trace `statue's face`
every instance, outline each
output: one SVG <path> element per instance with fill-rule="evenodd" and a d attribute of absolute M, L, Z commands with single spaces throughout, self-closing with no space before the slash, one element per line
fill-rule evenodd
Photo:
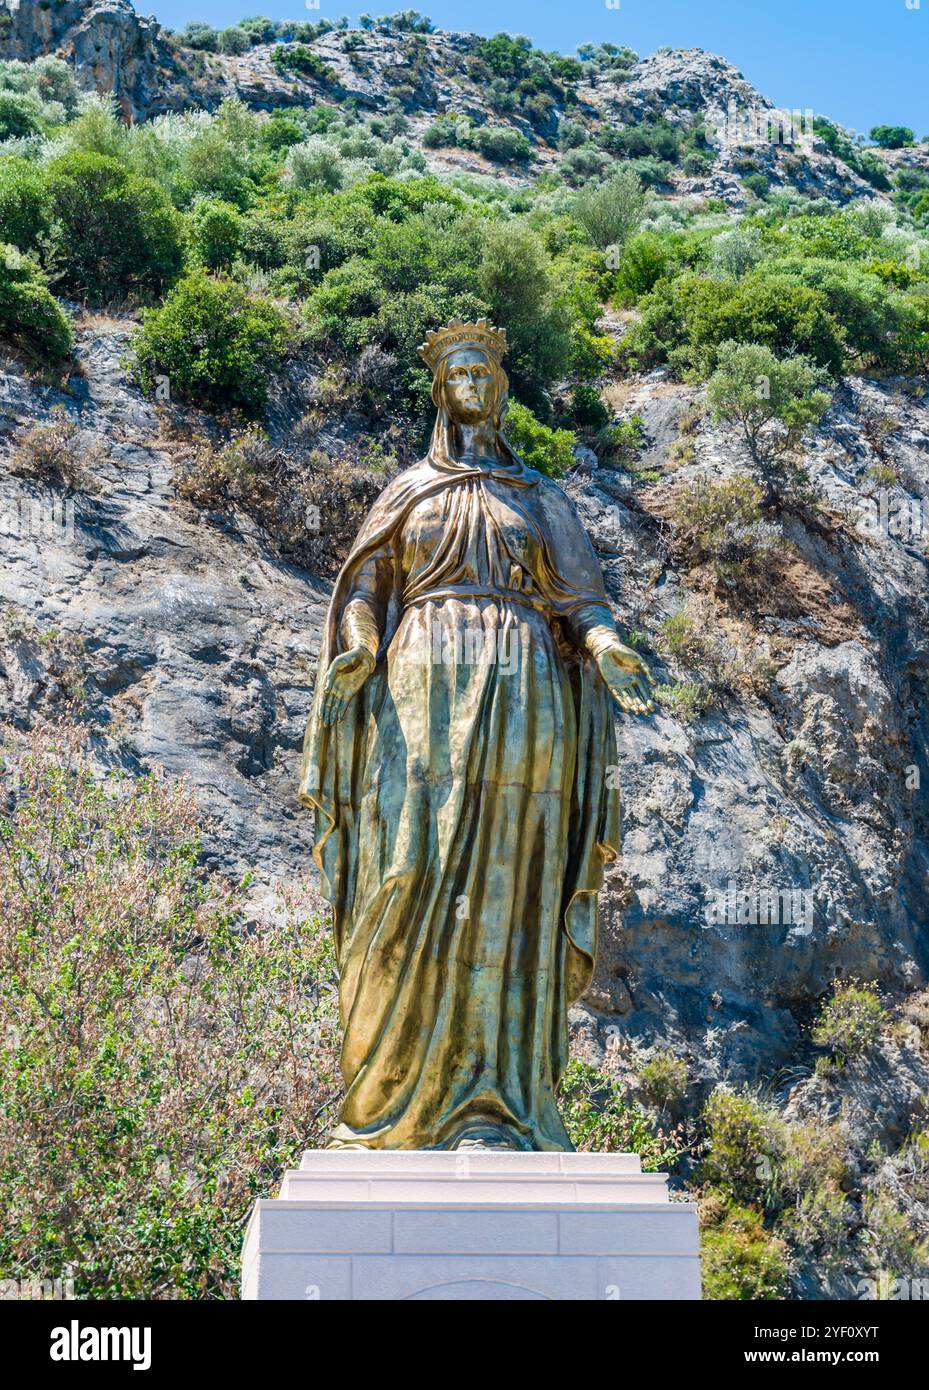
<path fill-rule="evenodd" d="M 487 419 L 493 408 L 495 392 L 494 369 L 484 352 L 476 348 L 462 348 L 453 352 L 448 359 L 444 391 L 446 406 L 450 416 L 456 423 L 475 425 Z"/>

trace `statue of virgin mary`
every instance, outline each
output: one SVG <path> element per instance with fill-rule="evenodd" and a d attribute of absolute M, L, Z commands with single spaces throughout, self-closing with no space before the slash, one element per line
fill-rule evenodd
<path fill-rule="evenodd" d="M 502 365 L 506 335 L 486 321 L 452 322 L 427 336 L 419 351 L 434 374 L 435 425 L 427 456 L 388 484 L 366 519 L 333 589 L 305 742 L 300 795 L 316 811 L 315 857 L 332 910 L 340 979 L 344 1097 L 329 1146 L 398 1149 L 499 1148 L 560 1151 L 572 1148 L 556 1104 L 556 1090 L 567 1061 L 567 1009 L 592 979 L 603 868 L 620 850 L 620 813 L 612 698 L 629 714 L 646 714 L 652 708 L 645 665 L 617 636 L 596 557 L 571 501 L 554 481 L 523 464 L 502 434 L 508 384 Z"/>

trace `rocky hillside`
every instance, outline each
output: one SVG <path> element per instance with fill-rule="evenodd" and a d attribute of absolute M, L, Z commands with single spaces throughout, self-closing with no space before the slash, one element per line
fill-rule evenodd
<path fill-rule="evenodd" d="M 244 53 L 221 53 L 184 47 L 182 38 L 167 36 L 155 20 L 138 16 L 129 0 L 68 0 L 51 8 L 30 0 L 5 0 L 0 7 L 0 57 L 29 61 L 42 54 L 67 58 L 82 88 L 113 96 L 128 119 L 138 120 L 196 105 L 210 110 L 231 96 L 260 111 L 319 103 L 351 104 L 360 111 L 381 112 L 393 103 L 410 117 L 412 136 L 421 137 L 436 117 L 449 113 L 477 124 L 508 127 L 527 137 L 531 152 L 524 168 L 503 171 L 477 152 L 456 147 L 425 151 L 430 168 L 488 173 L 512 183 L 528 182 L 557 164 L 562 121 L 577 122 L 588 136 L 660 119 L 682 131 L 700 127 L 712 156 L 697 175 L 675 170 L 669 185 L 676 194 L 718 196 L 737 209 L 745 204 L 744 178 L 753 173 L 780 187 L 840 201 L 881 192 L 880 179 L 862 177 L 860 162 L 811 127 L 812 112 L 781 112 L 725 59 L 698 49 L 662 51 L 639 59 L 626 49 L 606 67 L 588 61 L 585 72 L 531 118 L 495 105 L 488 95 L 487 74 L 474 66 L 477 35 L 441 32 L 406 33 L 381 24 L 365 30 L 330 29 L 312 40 L 310 50 L 320 65 L 312 74 L 278 60 L 306 44 L 257 44 Z M 922 149 L 909 157 L 921 168 L 929 168 L 929 156 Z"/>
<path fill-rule="evenodd" d="M 833 525 L 812 533 L 795 520 L 788 531 L 795 548 L 778 596 L 756 632 L 685 582 L 667 551 L 658 485 L 643 498 L 634 476 L 584 455 L 568 483 L 601 558 L 622 629 L 655 634 L 682 608 L 720 644 L 684 665 L 742 663 L 741 686 L 695 722 L 663 711 L 646 723 L 626 719 L 618 728 L 625 796 L 625 854 L 609 878 L 599 973 L 576 1025 L 599 1059 L 615 1025 L 645 1046 L 667 1042 L 694 1055 L 704 1079 L 756 1080 L 797 1059 L 809 1006 L 842 973 L 905 991 L 925 978 L 929 839 L 920 778 L 929 745 L 925 696 L 929 665 L 929 605 L 923 535 L 904 526 L 901 536 L 860 530 L 861 496 L 881 496 L 874 471 L 894 467 L 891 505 L 929 496 L 929 401 L 900 384 L 854 378 L 844 384 L 811 447 L 816 481 L 834 512 Z M 308 869 L 312 827 L 294 801 L 293 787 L 327 594 L 326 583 L 276 557 L 247 516 L 198 512 L 174 496 L 178 445 L 159 410 L 126 381 L 123 362 L 132 322 L 87 317 L 79 323 L 76 372 L 62 390 L 39 384 L 9 366 L 1 378 L 2 426 L 8 449 L 49 447 L 29 431 L 74 428 L 67 447 L 80 462 L 82 484 L 66 501 L 15 470 L 0 473 L 4 604 L 0 717 L 15 730 L 55 710 L 78 687 L 109 759 L 135 771 L 157 763 L 188 780 L 214 822 L 209 862 L 232 874 L 253 873 L 259 894 Z M 669 382 L 660 371 L 628 385 L 622 412 L 641 416 L 647 443 L 638 468 L 664 463 L 701 392 Z M 687 435 L 692 455 L 675 477 L 722 479 L 744 467 L 744 447 L 732 432 L 703 418 Z M 708 920 L 708 908 L 734 885 L 754 903 L 768 889 L 808 893 L 794 924 Z M 672 682 L 681 671 L 658 659 L 657 677 Z"/>
<path fill-rule="evenodd" d="M 708 1182 L 774 1222 L 755 1176 L 757 1154 L 806 1152 L 804 1173 L 820 1170 L 816 1136 L 841 1150 L 841 1178 L 777 1210 L 786 1240 L 805 1254 L 790 1275 L 799 1296 L 848 1294 L 857 1271 L 929 1269 L 929 1164 L 906 1146 L 929 1097 L 926 778 L 929 774 L 929 387 L 929 170 L 925 147 L 865 153 L 820 119 L 772 140 L 779 115 L 728 62 L 703 52 L 601 53 L 561 73 L 549 54 L 509 107 L 486 42 L 472 35 L 331 29 L 312 38 L 217 52 L 186 47 L 120 0 L 50 6 L 8 0 L 0 10 L 0 56 L 63 55 L 82 89 L 114 94 L 126 124 L 75 97 L 54 120 L 27 93 L 0 195 L 7 286 L 0 379 L 0 717 L 7 746 L 38 722 L 76 718 L 91 729 L 98 766 L 184 777 L 207 818 L 206 864 L 247 884 L 247 911 L 259 919 L 311 870 L 312 821 L 296 804 L 295 780 L 328 593 L 342 544 L 390 470 L 417 457 L 429 384 L 416 375 L 415 344 L 439 314 L 492 312 L 511 334 L 512 423 L 524 452 L 542 438 L 596 545 L 620 628 L 645 654 L 662 693 L 653 719 L 616 721 L 624 799 L 624 855 L 608 874 L 596 980 L 570 1018 L 576 1057 L 640 1096 L 647 1071 L 660 1120 L 697 1116 L 708 1097 L 761 1087 L 769 1128 L 746 1118 L 750 1186 L 710 1173 Z M 783 411 L 775 463 L 718 394 L 727 351 L 759 345 L 805 374 L 803 430 Z M 300 508 L 321 496 L 336 542 L 301 545 Z M 838 980 L 861 1015 L 815 1031 Z M 200 106 L 220 114 L 144 126 L 145 117 Z M 38 308 L 58 335 L 56 355 L 34 344 Z M 764 494 L 778 463 L 797 486 Z M 625 160 L 648 187 L 642 189 L 612 175 Z M 816 1242 L 842 1253 L 831 1275 Z"/>

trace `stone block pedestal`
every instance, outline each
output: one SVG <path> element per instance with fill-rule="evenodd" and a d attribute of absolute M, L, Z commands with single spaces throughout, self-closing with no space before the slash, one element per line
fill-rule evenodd
<path fill-rule="evenodd" d="M 691 1300 L 700 1298 L 697 1216 L 693 1203 L 670 1202 L 664 1175 L 642 1173 L 637 1154 L 324 1150 L 305 1152 L 300 1168 L 285 1173 L 279 1199 L 257 1201 L 250 1218 L 243 1249 L 242 1298 L 252 1300 Z"/>

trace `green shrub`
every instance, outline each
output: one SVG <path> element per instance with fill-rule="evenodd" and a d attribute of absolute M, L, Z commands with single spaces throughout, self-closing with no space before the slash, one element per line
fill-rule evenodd
<path fill-rule="evenodd" d="M 0 140 L 27 137 L 32 135 L 41 134 L 43 128 L 40 105 L 31 93 L 22 93 L 0 90 Z"/>
<path fill-rule="evenodd" d="M 690 724 L 696 721 L 706 710 L 710 702 L 710 694 L 699 682 L 689 681 L 679 681 L 672 683 L 659 683 L 654 688 L 654 696 L 659 706 L 683 724 Z"/>
<path fill-rule="evenodd" d="M 515 393 L 535 408 L 541 402 L 541 386 L 567 373 L 573 355 L 572 326 L 574 315 L 564 296 L 565 285 L 560 284 L 538 234 L 524 224 L 514 221 L 490 225 L 484 238 L 481 262 L 476 275 L 478 295 L 489 305 L 492 320 L 507 330 L 509 345 L 507 368 Z"/>
<path fill-rule="evenodd" d="M 220 52 L 231 55 L 237 55 L 247 52 L 252 45 L 247 32 L 238 25 L 228 27 L 220 33 L 218 39 L 218 47 Z"/>
<path fill-rule="evenodd" d="M 658 188 L 670 183 L 674 167 L 666 161 L 659 160 L 653 156 L 646 156 L 629 161 L 628 168 L 640 181 L 645 188 Z"/>
<path fill-rule="evenodd" d="M 649 1172 L 668 1168 L 676 1163 L 682 1150 L 682 1142 L 678 1130 L 665 1130 L 656 1125 L 637 1104 L 625 1098 L 618 1083 L 587 1064 L 574 1059 L 567 1067 L 559 1089 L 559 1104 L 563 1121 L 577 1151 L 600 1152 L 631 1152 L 640 1154 L 643 1171 Z"/>
<path fill-rule="evenodd" d="M 731 1202 L 767 1205 L 772 1181 L 779 1162 L 782 1143 L 780 1127 L 771 1111 L 748 1095 L 737 1095 L 717 1088 L 708 1098 L 704 1106 L 703 1119 L 706 1129 L 706 1149 L 698 1171 L 699 1180 L 725 1193 Z"/>
<path fill-rule="evenodd" d="M 861 364 L 892 367 L 897 359 L 897 340 L 904 312 L 901 299 L 882 282 L 879 277 L 860 265 L 828 258 L 827 257 L 778 257 L 776 269 L 778 278 L 807 287 L 823 295 L 830 314 L 842 327 L 849 353 Z"/>
<path fill-rule="evenodd" d="M 132 175 L 113 158 L 92 154 L 61 156 L 48 167 L 47 183 L 52 210 L 56 221 L 54 251 L 59 264 L 62 284 L 69 291 L 98 302 L 128 295 L 145 297 L 162 291 L 180 271 L 182 263 L 181 221 L 161 188 L 154 181 Z"/>
<path fill-rule="evenodd" d="M 661 1107 L 675 1106 L 682 1100 L 690 1084 L 690 1076 L 686 1061 L 669 1051 L 659 1051 L 640 1068 L 638 1079 L 640 1088 L 648 1100 Z"/>
<path fill-rule="evenodd" d="M 589 181 L 597 182 L 604 177 L 611 164 L 610 158 L 602 151 L 589 143 L 582 146 L 570 149 L 563 154 L 558 166 L 558 172 L 567 183 L 573 186 L 585 185 Z"/>
<path fill-rule="evenodd" d="M 188 218 L 188 231 L 191 249 L 196 262 L 213 271 L 228 268 L 239 252 L 241 229 L 241 215 L 233 205 L 217 200 L 204 199 L 195 204 Z"/>
<path fill-rule="evenodd" d="M 301 44 L 276 46 L 271 55 L 271 62 L 280 71 L 286 73 L 291 72 L 326 83 L 334 82 L 336 75 L 334 70 L 309 48 Z"/>
<path fill-rule="evenodd" d="M 679 371 L 693 370 L 708 377 L 717 365 L 719 347 L 727 341 L 763 345 L 780 357 L 803 355 L 838 377 L 844 365 L 844 334 L 835 318 L 830 314 L 825 294 L 758 268 L 737 282 L 707 278 L 691 272 L 660 280 L 640 304 L 641 316 L 623 341 L 623 351 L 634 365 L 645 366 L 668 360 Z"/>
<path fill-rule="evenodd" d="M 51 215 L 49 194 L 40 170 L 25 160 L 9 158 L 0 160 L 0 239 L 24 252 L 35 251 L 51 232 Z"/>
<path fill-rule="evenodd" d="M 167 377 L 171 395 L 202 407 L 239 408 L 249 414 L 257 414 L 265 404 L 271 376 L 282 361 L 292 341 L 292 332 L 282 312 L 268 299 L 252 295 L 236 283 L 195 271 L 183 278 L 168 295 L 162 307 L 143 311 L 141 328 L 133 342 L 135 372 L 144 390 L 153 390 L 156 376 Z"/>
<path fill-rule="evenodd" d="M 625 243 L 619 265 L 614 278 L 615 293 L 620 302 L 635 304 L 653 289 L 659 280 L 668 275 L 674 263 L 674 251 L 670 238 L 650 231 L 641 231 L 630 237 Z"/>
<path fill-rule="evenodd" d="M 308 189 L 331 192 L 340 188 L 344 177 L 345 163 L 337 147 L 321 135 L 311 135 L 304 141 L 291 147 L 286 154 L 285 167 L 289 181 L 297 189 Z"/>
<path fill-rule="evenodd" d="M 742 180 L 745 187 L 758 198 L 762 199 L 766 198 L 770 188 L 769 180 L 762 172 L 755 172 L 746 175 Z"/>
<path fill-rule="evenodd" d="M 505 430 L 510 442 L 526 464 L 540 472 L 554 478 L 560 477 L 573 466 L 576 440 L 572 431 L 564 429 L 552 429 L 538 420 L 528 408 L 515 401 L 510 401 L 506 417 Z"/>
<path fill-rule="evenodd" d="M 575 217 L 585 230 L 593 243 L 597 248 L 622 247 L 638 226 L 644 213 L 644 196 L 640 180 L 632 171 L 624 169 L 599 186 L 584 190 L 576 196 L 573 209 Z"/>
<path fill-rule="evenodd" d="M 639 414 L 635 414 L 627 420 L 618 421 L 604 428 L 597 437 L 603 462 L 608 465 L 634 471 L 638 455 L 645 443 L 644 422 Z"/>
<path fill-rule="evenodd" d="M 813 128 L 816 135 L 825 142 L 830 150 L 875 187 L 884 190 L 890 189 L 891 185 L 884 165 L 872 152 L 861 149 L 853 143 L 847 132 L 822 117 L 814 117 Z"/>
<path fill-rule="evenodd" d="M 65 123 L 77 110 L 81 95 L 74 78 L 73 69 L 67 62 L 59 58 L 43 56 L 28 62 L 13 60 L 0 61 L 0 90 L 3 100 L 3 109 L 8 115 L 6 137 L 32 134 L 30 129 L 17 128 L 24 113 L 27 125 L 44 130 Z"/>
<path fill-rule="evenodd" d="M 871 128 L 868 137 L 883 149 L 896 149 L 915 144 L 915 138 L 913 130 L 907 127 L 886 125 L 879 125 Z"/>
<path fill-rule="evenodd" d="M 70 354 L 72 341 L 70 321 L 50 292 L 45 277 L 37 264 L 14 248 L 0 243 L 0 337 L 14 345 L 36 361 L 53 365 L 63 362 Z"/>
<path fill-rule="evenodd" d="M 764 502 L 770 502 L 799 485 L 806 476 L 800 465 L 787 457 L 797 446 L 806 430 L 819 421 L 830 403 L 830 395 L 824 388 L 830 382 L 827 372 L 802 356 L 779 358 L 761 344 L 728 342 L 721 344 L 717 354 L 717 366 L 707 385 L 707 400 L 714 417 L 738 425 L 750 452 L 754 471 L 765 490 Z"/>
<path fill-rule="evenodd" d="M 670 163 L 678 162 L 681 154 L 682 138 L 680 132 L 663 117 L 653 121 L 618 127 L 607 126 L 600 135 L 600 141 L 604 148 L 617 157 L 634 158 L 651 156 Z"/>
<path fill-rule="evenodd" d="M 275 112 L 260 126 L 259 139 L 268 149 L 278 152 L 288 149 L 302 140 L 306 132 L 300 122 L 283 112 Z"/>
<path fill-rule="evenodd" d="M 711 269 L 713 273 L 727 276 L 739 280 L 756 266 L 765 253 L 761 235 L 756 227 L 738 227 L 716 237 L 713 243 L 711 258 Z"/>
<path fill-rule="evenodd" d="M 486 157 L 497 162 L 524 162 L 528 160 L 531 152 L 531 147 L 525 135 L 511 127 L 483 125 L 474 127 L 472 137 L 474 148 Z"/>
<path fill-rule="evenodd" d="M 581 383 L 573 389 L 567 414 L 570 424 L 574 427 L 587 430 L 599 430 L 605 426 L 609 418 L 609 412 L 597 388 L 590 383 Z"/>
<path fill-rule="evenodd" d="M 219 32 L 210 25 L 200 21 L 192 21 L 187 23 L 184 29 L 177 34 L 177 42 L 183 47 L 202 51 L 215 52 L 219 50 Z"/>
<path fill-rule="evenodd" d="M 789 1261 L 784 1243 L 765 1229 L 761 1214 L 749 1208 L 733 1204 L 711 1192 L 700 1204 L 702 1297 L 707 1300 L 750 1301 L 780 1300 L 787 1297 L 789 1282 Z"/>
<path fill-rule="evenodd" d="M 839 1063 L 861 1056 L 873 1046 L 886 1023 L 886 1010 L 876 990 L 863 985 L 856 981 L 840 981 L 835 984 L 832 996 L 823 1007 L 811 1032 L 812 1042 L 827 1049 Z"/>
<path fill-rule="evenodd" d="M 764 490 L 748 475 L 737 475 L 717 483 L 702 475 L 675 489 L 667 514 L 672 527 L 672 546 L 676 555 L 689 567 L 710 563 L 718 578 L 729 587 L 736 587 L 749 578 L 762 576 L 782 560 L 787 547 L 782 532 L 762 519 L 761 504 Z"/>
<path fill-rule="evenodd" d="M 96 780 L 84 735 L 58 721 L 53 732 L 33 736 L 9 769 L 20 774 L 14 809 L 0 819 L 0 1245 L 5 1278 L 73 1279 L 77 1298 L 236 1298 L 243 1223 L 255 1198 L 274 1196 L 283 1168 L 296 1165 L 303 1147 L 322 1138 L 319 1116 L 338 1093 L 332 990 L 335 972 L 327 927 L 311 899 L 291 893 L 277 920 L 245 929 L 245 906 L 237 894 L 199 872 L 199 815 L 191 799 L 179 785 L 157 775 Z"/>
<path fill-rule="evenodd" d="M 690 613 L 682 609 L 662 621 L 656 640 L 656 646 L 663 654 L 686 666 L 697 666 L 707 654 L 708 644 L 704 628 Z"/>
<path fill-rule="evenodd" d="M 907 297 L 901 307 L 901 324 L 897 344 L 898 359 L 903 370 L 924 375 L 929 373 L 929 294 L 923 293 Z"/>

